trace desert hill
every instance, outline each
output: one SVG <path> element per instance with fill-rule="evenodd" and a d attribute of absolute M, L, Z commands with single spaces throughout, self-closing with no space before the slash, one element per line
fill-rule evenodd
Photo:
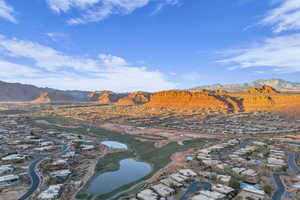
<path fill-rule="evenodd" d="M 300 91 L 300 83 L 292 82 L 281 79 L 270 79 L 266 80 L 257 80 L 252 82 L 239 84 L 229 84 L 221 85 L 223 84 L 205 85 L 201 86 L 190 89 L 191 90 L 201 90 L 205 89 L 210 90 L 222 90 L 234 92 L 245 90 L 252 88 L 260 87 L 264 85 L 267 85 L 273 88 L 278 91 L 292 91 L 290 92 L 296 91 Z"/>

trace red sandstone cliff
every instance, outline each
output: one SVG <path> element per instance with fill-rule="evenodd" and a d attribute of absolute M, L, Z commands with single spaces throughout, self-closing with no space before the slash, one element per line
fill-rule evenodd
<path fill-rule="evenodd" d="M 202 110 L 225 111 L 229 108 L 228 107 L 226 103 L 212 95 L 206 92 L 198 92 L 178 91 L 165 91 L 154 94 L 149 103 L 145 104 L 146 106 L 155 107 L 162 107 L 181 110 L 186 110 L 190 109 L 195 110 L 195 109 Z"/>

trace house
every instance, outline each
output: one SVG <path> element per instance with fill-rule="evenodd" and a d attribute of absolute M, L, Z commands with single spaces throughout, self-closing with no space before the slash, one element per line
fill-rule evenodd
<path fill-rule="evenodd" d="M 0 176 L 2 174 L 11 173 L 16 169 L 11 165 L 1 165 L 0 168 Z"/>
<path fill-rule="evenodd" d="M 189 177 L 193 177 L 197 176 L 197 173 L 196 173 L 190 169 L 182 169 L 178 171 L 180 172 L 179 173 L 183 175 L 184 176 Z"/>
<path fill-rule="evenodd" d="M 238 195 L 238 197 L 242 200 L 252 199 L 255 200 L 264 200 L 266 199 L 266 195 L 264 191 L 262 190 L 260 190 L 253 186 L 248 186 L 244 187 Z"/>
<path fill-rule="evenodd" d="M 87 145 L 83 144 L 80 146 L 81 150 L 86 151 L 90 151 L 95 149 L 95 146 L 93 145 Z"/>
<path fill-rule="evenodd" d="M 55 146 L 44 146 L 42 147 L 36 148 L 33 150 L 41 152 L 47 151 L 51 151 L 55 149 Z"/>
<path fill-rule="evenodd" d="M 175 174 L 171 174 L 169 177 L 175 181 L 181 183 L 182 183 L 189 179 L 189 178 L 178 173 L 173 173 Z"/>
<path fill-rule="evenodd" d="M 137 199 L 142 200 L 156 200 L 158 199 L 158 195 L 150 189 L 146 189 L 142 191 L 137 194 Z"/>
<path fill-rule="evenodd" d="M 183 186 L 183 184 L 175 181 L 176 180 L 174 180 L 170 178 L 168 178 L 160 180 L 161 183 L 165 185 L 170 187 L 174 187 L 174 186 L 178 188 Z"/>
<path fill-rule="evenodd" d="M 68 177 L 71 173 L 72 172 L 68 169 L 63 169 L 65 170 L 60 170 L 50 173 L 50 176 L 53 178 L 65 179 L 68 178 Z"/>
<path fill-rule="evenodd" d="M 153 190 L 161 196 L 163 197 L 167 197 L 173 195 L 175 192 L 175 190 L 165 185 L 160 183 L 160 184 L 155 185 L 151 187 Z"/>
<path fill-rule="evenodd" d="M 62 159 L 57 159 L 59 160 L 56 160 L 51 164 L 57 166 L 62 165 L 66 165 L 67 163 L 67 161 Z"/>
<path fill-rule="evenodd" d="M 58 199 L 62 191 L 63 187 L 62 183 L 57 185 L 50 185 L 48 189 L 39 194 L 38 199 L 41 200 L 53 200 Z"/>
<path fill-rule="evenodd" d="M 1 159 L 3 161 L 20 161 L 25 159 L 26 157 L 24 155 L 18 154 L 12 154 L 7 156 L 6 156 Z"/>
<path fill-rule="evenodd" d="M 234 193 L 234 189 L 228 186 L 220 184 L 216 184 L 212 186 L 212 191 L 218 192 L 223 194 L 227 196 L 229 196 L 233 191 Z"/>
<path fill-rule="evenodd" d="M 217 180 L 218 180 L 223 183 L 228 184 L 230 182 L 231 178 L 231 176 L 223 175 L 217 175 Z"/>
<path fill-rule="evenodd" d="M 19 176 L 17 175 L 7 175 L 5 176 L 1 176 L 0 179 L 0 186 L 7 186 L 17 184 L 19 181 Z"/>
<path fill-rule="evenodd" d="M 68 152 L 61 157 L 65 158 L 73 158 L 77 156 L 75 152 L 76 151 L 72 151 Z"/>
<path fill-rule="evenodd" d="M 226 199 L 226 195 L 222 194 L 221 193 L 212 191 L 204 190 L 205 191 L 201 191 L 198 193 L 200 194 L 193 197 L 192 196 L 192 200 L 224 200 Z"/>
<path fill-rule="evenodd" d="M 38 145 L 42 147 L 54 145 L 54 142 L 48 141 L 44 141 L 46 142 L 42 142 Z"/>

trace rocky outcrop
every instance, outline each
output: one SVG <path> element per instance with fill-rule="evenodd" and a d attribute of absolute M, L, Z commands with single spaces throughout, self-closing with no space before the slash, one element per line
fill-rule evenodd
<path fill-rule="evenodd" d="M 254 88 L 251 88 L 246 91 L 246 92 L 250 94 L 254 94 L 255 96 L 255 94 L 259 95 L 263 94 L 264 95 L 270 95 L 279 94 L 279 92 L 273 88 L 269 86 L 265 85 L 262 86 Z"/>
<path fill-rule="evenodd" d="M 85 98 L 87 101 L 97 101 L 102 94 L 102 92 L 92 92 L 88 94 L 87 94 Z"/>
<path fill-rule="evenodd" d="M 33 100 L 32 103 L 50 103 L 51 101 L 50 96 L 49 98 L 49 93 L 47 92 L 43 92 L 45 93 L 41 93 L 40 96 Z"/>
<path fill-rule="evenodd" d="M 131 105 L 144 104 L 148 102 L 149 102 L 151 94 L 149 93 L 135 92 L 137 93 L 132 93 L 125 97 L 118 100 L 115 104 L 116 105 Z"/>
<path fill-rule="evenodd" d="M 98 98 L 98 103 L 101 104 L 113 104 L 117 102 L 117 101 L 127 95 L 123 94 L 118 94 L 106 91 Z"/>
<path fill-rule="evenodd" d="M 281 93 L 269 86 L 261 86 L 256 88 L 252 88 L 248 90 L 234 93 L 229 93 L 222 91 L 217 91 L 203 90 L 195 92 L 181 91 L 166 91 L 157 93 L 151 98 L 150 102 L 144 105 L 151 107 L 167 108 L 180 111 L 181 110 L 188 110 L 192 111 L 195 110 L 229 112 L 246 112 L 267 111 L 300 110 L 300 94 L 295 94 Z"/>
<path fill-rule="evenodd" d="M 75 99 L 70 95 L 63 92 L 42 92 L 37 98 L 30 102 L 35 103 L 43 103 L 60 102 L 68 102 L 75 101 Z"/>
<path fill-rule="evenodd" d="M 168 108 L 178 110 L 204 110 L 209 111 L 207 110 L 216 111 L 227 111 L 228 109 L 228 105 L 223 101 L 217 98 L 217 97 L 206 92 L 198 92 L 178 91 L 165 91 L 154 94 L 149 103 L 145 104 L 145 106 L 156 107 Z"/>

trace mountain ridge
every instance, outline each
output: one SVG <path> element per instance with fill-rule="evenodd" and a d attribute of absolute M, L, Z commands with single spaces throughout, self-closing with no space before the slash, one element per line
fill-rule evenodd
<path fill-rule="evenodd" d="M 190 91 L 207 89 L 208 90 L 223 90 L 233 92 L 245 90 L 252 88 L 261 87 L 259 86 L 267 85 L 274 88 L 275 89 L 281 91 L 300 91 L 300 83 L 296 82 L 287 81 L 283 79 L 271 78 L 273 79 L 260 79 L 255 81 L 237 84 L 219 84 L 205 85 L 199 86 L 189 89 Z"/>
<path fill-rule="evenodd" d="M 77 101 L 84 100 L 85 96 L 90 92 L 86 91 L 72 90 L 60 90 L 56 89 L 39 87 L 32 85 L 28 84 L 16 83 L 12 83 L 1 81 L 0 82 L 0 101 L 4 102 L 5 101 L 10 101 L 14 102 L 21 101 L 32 101 L 39 97 L 42 93 L 58 93 L 68 95 L 72 97 L 74 101 Z"/>

